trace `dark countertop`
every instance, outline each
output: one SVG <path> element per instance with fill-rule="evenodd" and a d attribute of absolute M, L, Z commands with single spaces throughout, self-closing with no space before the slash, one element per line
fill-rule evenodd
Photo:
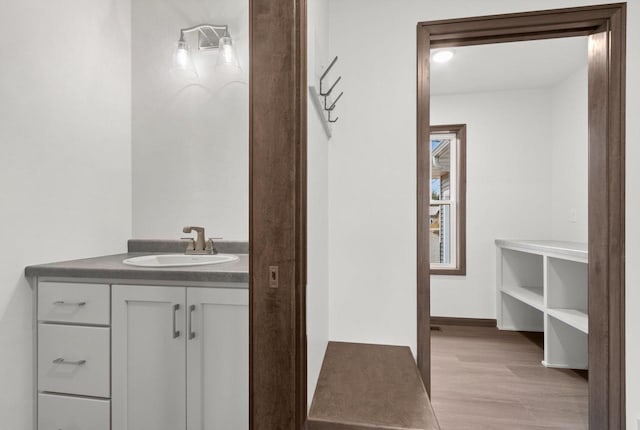
<path fill-rule="evenodd" d="M 86 278 L 97 279 L 160 281 L 197 282 L 220 282 L 245 284 L 245 289 L 249 281 L 248 272 L 248 254 L 238 254 L 240 259 L 232 262 L 210 265 L 163 268 L 148 268 L 125 265 L 122 261 L 127 258 L 153 254 L 162 254 L 167 252 L 131 252 L 126 253 L 99 257 L 29 266 L 25 268 L 25 276 L 30 277 Z"/>

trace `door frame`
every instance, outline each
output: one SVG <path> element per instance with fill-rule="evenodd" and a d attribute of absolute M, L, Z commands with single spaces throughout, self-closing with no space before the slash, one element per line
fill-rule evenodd
<path fill-rule="evenodd" d="M 249 0 L 249 23 L 250 32 L 249 97 L 250 101 L 249 148 L 250 177 L 249 182 L 249 303 L 250 335 L 249 418 L 251 430 L 297 430 L 303 428 L 307 413 L 306 384 L 306 148 L 307 141 L 306 54 L 306 0 Z"/>
<path fill-rule="evenodd" d="M 588 98 L 589 126 L 589 195 L 588 199 L 589 303 L 589 428 L 596 430 L 621 430 L 625 428 L 625 233 L 625 123 L 626 3 L 618 3 L 582 7 L 423 22 L 417 25 L 417 180 L 417 362 L 425 385 L 430 393 L 430 279 L 428 229 L 429 201 L 427 195 L 430 163 L 428 147 L 423 141 L 424 136 L 429 136 L 430 88 L 430 49 L 435 48 L 462 46 L 599 34 L 590 38 Z"/>

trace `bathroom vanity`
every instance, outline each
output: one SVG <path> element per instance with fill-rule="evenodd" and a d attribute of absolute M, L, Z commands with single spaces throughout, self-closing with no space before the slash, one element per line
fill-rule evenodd
<path fill-rule="evenodd" d="M 169 245 L 156 242 L 132 241 L 126 254 L 26 267 L 25 273 L 34 289 L 34 329 L 36 430 L 76 429 L 107 430 L 248 429 L 248 372 L 249 368 L 248 261 L 246 245 L 219 244 L 233 249 L 220 252 L 237 253 L 237 261 L 212 265 L 162 268 L 147 268 L 124 265 L 122 260 L 133 257 L 174 251 L 179 242 Z"/>

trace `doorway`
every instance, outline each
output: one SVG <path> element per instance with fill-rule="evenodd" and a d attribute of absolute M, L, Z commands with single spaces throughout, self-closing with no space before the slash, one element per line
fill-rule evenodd
<path fill-rule="evenodd" d="M 588 80 L 589 142 L 588 250 L 589 258 L 588 280 L 589 314 L 589 426 L 593 429 L 624 429 L 624 211 L 624 109 L 625 31 L 626 9 L 624 4 L 575 8 L 418 23 L 418 184 L 417 303 L 418 365 L 426 387 L 430 392 L 430 271 L 429 220 L 430 212 L 429 185 L 431 158 L 428 145 L 423 144 L 430 134 L 430 50 L 440 48 L 580 36 L 589 36 Z"/>

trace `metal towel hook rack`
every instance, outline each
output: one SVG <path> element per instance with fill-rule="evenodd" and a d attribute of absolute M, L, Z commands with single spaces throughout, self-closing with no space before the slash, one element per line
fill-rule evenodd
<path fill-rule="evenodd" d="M 338 96 L 334 98 L 330 97 L 340 82 L 343 77 L 339 75 L 331 85 L 327 87 L 324 82 L 330 72 L 334 67 L 339 59 L 336 55 L 319 78 L 319 86 L 318 91 L 312 86 L 310 86 L 310 90 L 314 104 L 319 114 L 323 118 L 323 123 L 327 136 L 331 137 L 331 126 L 329 125 L 336 123 L 339 119 L 339 117 L 333 115 L 335 108 L 345 92 L 340 92 Z"/>

